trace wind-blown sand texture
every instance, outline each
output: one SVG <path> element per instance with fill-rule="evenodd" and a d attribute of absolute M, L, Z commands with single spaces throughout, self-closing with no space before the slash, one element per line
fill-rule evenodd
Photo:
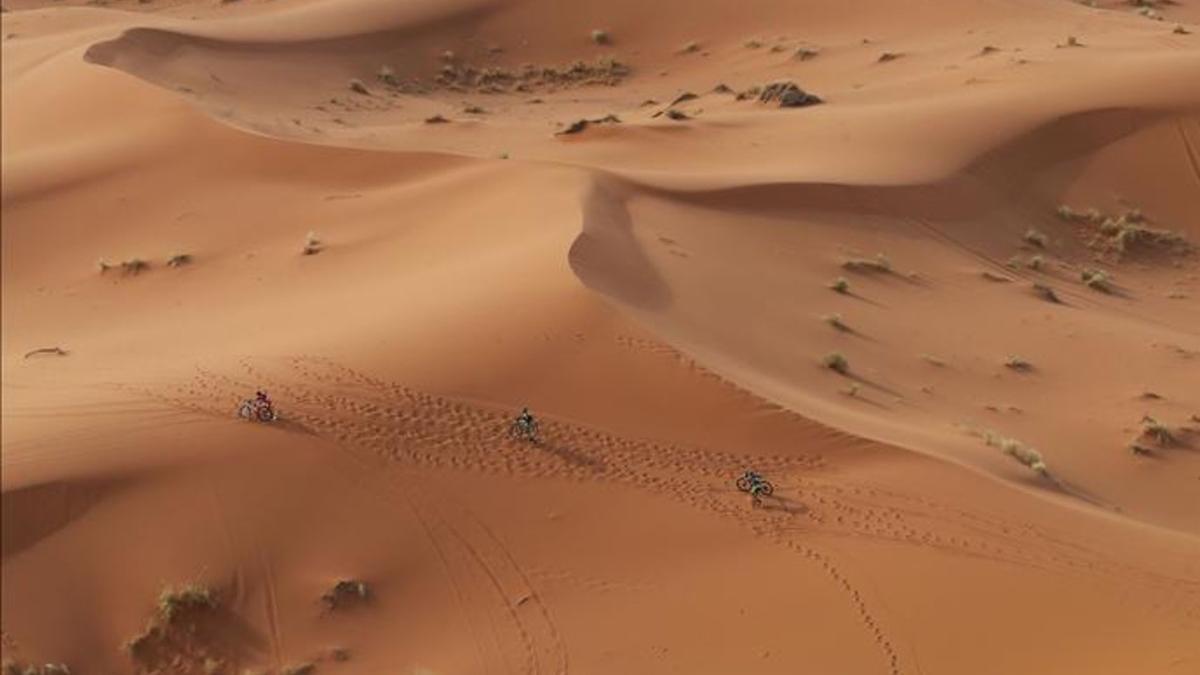
<path fill-rule="evenodd" d="M 1163 674 L 1200 673 L 1200 160 L 1200 3 L 940 0 L 567 2 L 556 0 L 5 0 L 2 18 L 2 653 L 12 668 L 65 663 L 72 673 L 372 673 L 493 675 L 499 673 Z M 282 418 L 268 425 L 236 419 L 236 407 L 258 388 L 270 391 Z M 758 507 L 732 484 L 749 467 L 771 479 L 776 491 Z M 523 405 L 540 417 L 541 443 L 510 439 L 507 425 Z M 363 580 L 366 597 L 322 601 L 339 580 Z M 212 595 L 174 596 L 156 611 L 161 591 L 193 584 Z"/>

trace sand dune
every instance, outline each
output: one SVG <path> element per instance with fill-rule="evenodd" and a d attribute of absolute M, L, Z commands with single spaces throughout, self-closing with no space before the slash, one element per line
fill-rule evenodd
<path fill-rule="evenodd" d="M 1200 500 L 1200 264 L 1200 5 L 1048 2 L 778 2 L 555 3 L 548 0 L 190 2 L 6 3 L 3 17 L 2 360 L 2 656 L 13 665 L 65 663 L 71 672 L 352 673 L 1182 673 L 1200 669 Z M 789 79 L 824 102 L 790 109 L 759 100 L 757 87 Z M 191 583 L 213 594 L 173 618 L 155 611 L 161 591 Z M 262 425 L 235 419 L 238 402 L 264 387 L 282 418 Z M 758 508 L 732 484 L 747 467 L 765 473 L 777 490 Z M 523 405 L 541 418 L 541 443 L 512 440 L 507 425 Z M 340 580 L 363 580 L 368 596 L 322 600 Z"/>

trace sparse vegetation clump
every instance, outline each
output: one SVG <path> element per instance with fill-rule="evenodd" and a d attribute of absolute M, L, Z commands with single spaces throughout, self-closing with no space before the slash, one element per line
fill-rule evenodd
<path fill-rule="evenodd" d="M 877 61 L 881 63 L 889 62 L 898 59 L 904 55 L 902 53 L 894 52 L 884 52 L 878 57 Z"/>
<path fill-rule="evenodd" d="M 1174 435 L 1169 427 L 1150 415 L 1146 415 L 1141 419 L 1142 429 L 1142 437 L 1153 439 L 1156 442 L 1161 446 L 1167 446 L 1172 444 L 1175 440 Z"/>
<path fill-rule="evenodd" d="M 690 116 L 682 111 L 672 108 L 665 110 L 665 117 L 674 121 L 684 121 L 690 119 Z"/>
<path fill-rule="evenodd" d="M 602 45 L 609 45 L 612 41 L 611 36 L 608 31 L 601 29 L 593 29 L 590 34 L 592 40 L 595 44 Z"/>
<path fill-rule="evenodd" d="M 846 374 L 849 370 L 849 366 L 847 358 L 839 352 L 833 352 L 826 355 L 822 360 L 823 366 L 841 374 Z"/>
<path fill-rule="evenodd" d="M 1032 287 L 1035 294 L 1048 301 L 1057 304 L 1062 302 L 1057 295 L 1053 288 L 1045 284 L 1039 283 L 1034 283 Z"/>
<path fill-rule="evenodd" d="M 1070 222 L 1078 222 L 1098 224 L 1103 220 L 1103 214 L 1098 210 L 1093 208 L 1084 212 L 1076 211 L 1066 204 L 1057 206 L 1056 215 L 1061 219 Z"/>
<path fill-rule="evenodd" d="M 23 664 L 14 660 L 6 659 L 3 662 L 3 675 L 71 675 L 71 670 L 67 665 L 60 663 L 47 663 L 42 665 L 30 664 Z"/>
<path fill-rule="evenodd" d="M 825 315 L 822 318 L 823 321 L 832 327 L 840 331 L 846 332 L 850 331 L 850 327 L 844 322 L 841 315 L 836 313 Z"/>
<path fill-rule="evenodd" d="M 689 41 L 680 48 L 677 53 L 682 54 L 688 54 L 697 52 L 700 50 L 700 46 L 698 42 L 693 41 Z"/>
<path fill-rule="evenodd" d="M 333 610 L 364 602 L 369 598 L 369 586 L 363 581 L 352 579 L 338 580 L 333 587 L 320 597 L 329 610 Z"/>
<path fill-rule="evenodd" d="M 889 273 L 893 271 L 890 261 L 883 253 L 879 253 L 873 258 L 856 258 L 845 260 L 842 264 L 843 268 L 851 271 L 866 272 Z"/>
<path fill-rule="evenodd" d="M 316 668 L 315 664 L 311 662 L 303 662 L 305 663 L 293 664 L 285 667 L 280 671 L 281 675 L 310 675 L 315 672 Z"/>
<path fill-rule="evenodd" d="M 610 114 L 603 117 L 594 119 L 581 119 L 574 122 L 554 134 L 557 135 L 569 135 L 581 133 L 591 125 L 596 124 L 621 123 L 621 119 L 614 114 Z"/>
<path fill-rule="evenodd" d="M 170 624 L 187 612 L 214 609 L 217 605 L 216 595 L 207 587 L 192 582 L 179 587 L 166 587 L 160 594 L 157 605 L 158 616 L 163 622 Z"/>
<path fill-rule="evenodd" d="M 136 275 L 149 269 L 149 263 L 141 258 L 134 258 L 121 262 L 120 265 L 123 273 L 129 275 Z"/>
<path fill-rule="evenodd" d="M 1101 270 L 1093 268 L 1085 268 L 1081 273 L 1081 280 L 1089 288 L 1105 293 L 1112 293 L 1112 288 L 1109 275 L 1105 272 Z"/>
<path fill-rule="evenodd" d="M 1016 355 L 1009 355 L 1004 362 L 1005 367 L 1018 372 L 1027 372 L 1033 369 L 1032 363 Z"/>
<path fill-rule="evenodd" d="M 843 294 L 847 294 L 850 289 L 850 285 L 848 281 L 845 277 L 839 277 L 830 283 L 829 287 L 836 292 Z"/>
<path fill-rule="evenodd" d="M 323 244 L 319 237 L 315 233 L 310 231 L 305 238 L 305 243 L 302 251 L 304 255 L 313 255 L 322 251 L 323 249 Z"/>
<path fill-rule="evenodd" d="M 946 363 L 941 359 L 933 355 L 926 353 L 920 355 L 921 359 L 928 363 L 937 367 L 945 367 Z"/>
<path fill-rule="evenodd" d="M 158 598 L 155 615 L 147 624 L 143 631 L 126 642 L 125 649 L 140 665 L 151 669 L 165 665 L 164 661 L 170 660 L 177 666 L 185 665 L 178 655 L 171 656 L 169 647 L 182 639 L 195 640 L 200 638 L 201 626 L 207 622 L 219 605 L 217 596 L 210 588 L 196 583 L 189 583 L 181 586 L 164 588 Z M 210 659 L 199 653 L 186 655 L 198 666 Z"/>
<path fill-rule="evenodd" d="M 984 439 L 989 446 L 996 447 L 1006 454 L 1025 466 L 1043 476 L 1049 476 L 1049 470 L 1041 454 L 1035 449 L 1026 445 L 1018 440 L 1002 436 L 989 431 L 984 433 Z"/>
<path fill-rule="evenodd" d="M 1045 264 L 1045 260 L 1043 256 L 1039 254 L 1035 254 L 1028 259 L 1027 267 L 1035 271 L 1041 271 Z"/>
<path fill-rule="evenodd" d="M 1048 238 L 1045 234 L 1034 228 L 1027 229 L 1022 238 L 1025 242 L 1038 248 L 1045 248 L 1048 243 Z"/>
<path fill-rule="evenodd" d="M 1108 216 L 1094 208 L 1084 212 L 1078 212 L 1065 205 L 1060 205 L 1057 211 L 1059 217 L 1064 220 L 1097 227 L 1088 245 L 1093 249 L 1118 259 L 1139 250 L 1163 250 L 1169 253 L 1184 254 L 1191 252 L 1192 247 L 1185 237 L 1169 230 L 1150 227 L 1144 214 L 1139 209 L 1127 209 L 1115 216 Z"/>
<path fill-rule="evenodd" d="M 105 273 L 113 267 L 113 265 L 103 258 L 99 258 L 97 262 L 97 266 L 98 270 L 101 274 Z"/>
<path fill-rule="evenodd" d="M 793 54 L 793 58 L 802 61 L 806 61 L 815 58 L 820 54 L 819 50 L 805 47 L 798 47 Z"/>
<path fill-rule="evenodd" d="M 798 107 L 804 107 L 819 104 L 823 102 L 821 98 L 805 91 L 793 82 L 789 81 L 783 81 L 767 84 L 758 95 L 760 102 L 767 103 L 777 102 L 779 107 L 783 108 Z"/>
<path fill-rule="evenodd" d="M 376 79 L 383 84 L 394 87 L 400 86 L 401 82 L 392 68 L 386 65 L 381 65 L 376 74 Z"/>
<path fill-rule="evenodd" d="M 559 66 L 540 66 L 525 63 L 519 70 L 494 66 L 480 67 L 458 62 L 450 62 L 443 64 L 432 85 L 427 85 L 417 80 L 400 86 L 401 91 L 407 93 L 428 93 L 434 86 L 458 92 L 473 91 L 486 94 L 493 93 L 525 93 L 545 89 L 552 90 L 576 86 L 599 85 L 613 86 L 619 83 L 633 71 L 628 65 L 611 57 L 602 57 L 592 61 L 579 61 Z"/>
<path fill-rule="evenodd" d="M 171 255 L 166 262 L 167 266 L 175 268 L 181 267 L 190 264 L 193 260 L 192 256 L 189 254 L 180 253 Z"/>
<path fill-rule="evenodd" d="M 424 122 L 427 124 L 437 124 L 448 123 L 449 119 L 440 114 L 436 114 L 432 116 L 425 119 Z"/>
<path fill-rule="evenodd" d="M 370 95 L 370 92 L 362 80 L 353 77 L 349 82 L 349 89 L 354 92 L 363 95 Z"/>

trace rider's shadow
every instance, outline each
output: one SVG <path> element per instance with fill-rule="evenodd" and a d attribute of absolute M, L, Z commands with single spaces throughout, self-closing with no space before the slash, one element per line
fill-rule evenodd
<path fill-rule="evenodd" d="M 544 439 L 537 441 L 537 446 L 564 460 L 566 462 L 574 466 L 588 468 L 595 472 L 602 472 L 607 466 L 600 460 L 586 455 L 565 445 L 556 445 Z"/>
<path fill-rule="evenodd" d="M 807 513 L 811 510 L 804 503 L 785 497 L 773 495 L 760 497 L 757 508 L 761 510 L 783 513 L 790 515 L 799 515 Z"/>

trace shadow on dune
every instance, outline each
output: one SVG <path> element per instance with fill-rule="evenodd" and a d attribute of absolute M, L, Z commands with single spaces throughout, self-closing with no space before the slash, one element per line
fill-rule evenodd
<path fill-rule="evenodd" d="M 671 305 L 671 290 L 655 269 L 634 236 L 632 219 L 626 204 L 628 197 L 614 188 L 597 183 L 585 197 L 583 205 L 582 232 L 574 241 L 568 253 L 568 261 L 576 276 L 589 288 L 637 309 L 651 311 L 662 311 Z"/>
<path fill-rule="evenodd" d="M 113 480 L 84 482 L 74 481 L 57 481 L 5 491 L 0 499 L 0 541 L 2 545 L 2 555 L 5 559 L 26 549 L 85 515 L 90 509 L 118 488 L 121 481 Z"/>
<path fill-rule="evenodd" d="M 605 470 L 606 466 L 603 461 L 596 458 L 590 457 L 566 445 L 558 445 L 543 439 L 539 442 L 537 447 L 550 453 L 560 458 L 570 465 L 588 468 L 597 473 Z"/>

